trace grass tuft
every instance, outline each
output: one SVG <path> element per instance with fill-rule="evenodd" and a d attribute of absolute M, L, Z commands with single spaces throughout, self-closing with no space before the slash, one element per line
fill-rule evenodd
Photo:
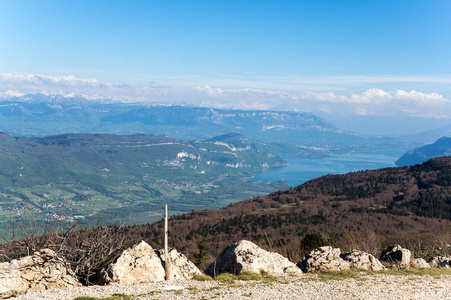
<path fill-rule="evenodd" d="M 225 283 L 231 284 L 235 283 L 236 276 L 229 273 L 223 273 L 221 274 L 220 274 L 215 277 L 214 276 L 214 280 L 219 281 Z"/>
<path fill-rule="evenodd" d="M 358 279 L 362 279 L 363 276 L 370 275 L 384 274 L 386 275 L 401 276 L 414 275 L 423 276 L 425 275 L 434 276 L 451 275 L 451 269 L 443 268 L 432 268 L 430 269 L 415 269 L 405 270 L 393 269 L 377 271 L 359 270 L 351 270 L 333 271 L 323 272 L 317 274 L 319 280 L 325 281 L 332 280 L 341 280 L 351 278 Z"/>
<path fill-rule="evenodd" d="M 323 272 L 318 274 L 319 279 L 323 281 L 334 280 L 341 280 L 351 278 L 357 278 L 361 277 L 363 272 L 360 270 L 342 270 L 340 271 L 331 271 Z"/>
<path fill-rule="evenodd" d="M 430 268 L 426 269 L 420 269 L 400 270 L 392 269 L 380 271 L 374 271 L 373 274 L 400 275 L 398 276 L 406 275 L 422 275 L 436 276 L 447 275 L 451 275 L 451 269 L 447 268 Z"/>
<path fill-rule="evenodd" d="M 192 279 L 198 281 L 210 281 L 213 279 L 209 276 L 204 274 L 197 274 L 193 276 Z"/>
<path fill-rule="evenodd" d="M 262 279 L 268 282 L 273 282 L 277 281 L 278 278 L 276 276 L 272 275 L 270 275 L 267 271 L 263 270 L 260 270 L 260 275 Z"/>
<path fill-rule="evenodd" d="M 75 298 L 74 300 L 127 300 L 132 299 L 132 296 L 125 294 L 113 294 L 112 296 L 103 298 L 99 298 L 88 296 L 80 296 Z"/>
<path fill-rule="evenodd" d="M 256 273 L 248 271 L 244 271 L 237 275 L 237 279 L 240 280 L 246 281 L 255 280 L 260 280 L 262 279 L 260 275 Z"/>

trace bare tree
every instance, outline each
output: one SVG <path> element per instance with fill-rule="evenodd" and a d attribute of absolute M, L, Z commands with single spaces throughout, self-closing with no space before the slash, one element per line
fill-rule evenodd
<path fill-rule="evenodd" d="M 104 225 L 100 217 L 96 221 L 82 227 L 80 221 L 71 224 L 65 221 L 61 218 L 50 220 L 49 218 L 41 227 L 37 224 L 32 213 L 27 217 L 25 211 L 20 221 L 14 221 L 11 215 L 9 221 L 2 224 L 4 233 L 0 233 L 0 238 L 4 244 L 0 247 L 2 251 L 1 255 L 3 260 L 31 254 L 36 251 L 45 248 L 53 249 L 59 257 L 63 258 L 66 263 L 75 273 L 81 282 L 87 284 L 91 284 L 95 282 L 94 274 L 101 268 L 105 266 L 112 261 L 120 250 L 124 249 L 125 233 L 125 228 L 123 224 L 109 222 L 109 225 Z"/>

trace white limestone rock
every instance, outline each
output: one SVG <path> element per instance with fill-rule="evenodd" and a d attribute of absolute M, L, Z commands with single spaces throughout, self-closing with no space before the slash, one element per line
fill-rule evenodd
<path fill-rule="evenodd" d="M 106 284 L 110 285 L 114 284 L 145 283 L 165 280 L 164 250 L 154 250 L 150 245 L 143 241 L 141 241 L 125 251 L 112 263 L 101 271 L 99 277 L 99 284 Z M 169 251 L 169 258 L 171 262 L 171 266 L 170 279 L 191 279 L 194 274 L 201 274 L 197 267 L 182 254 L 178 253 L 174 248 Z"/>
<path fill-rule="evenodd" d="M 58 257 L 54 251 L 49 249 L 42 249 L 29 256 L 13 260 L 10 262 L 0 263 L 0 299 L 6 298 L 23 294 L 30 292 L 49 289 L 73 287 L 80 285 L 79 281 L 63 259 Z"/>
<path fill-rule="evenodd" d="M 382 264 L 377 258 L 370 254 L 365 252 L 353 249 L 349 252 L 340 253 L 342 254 L 339 256 L 350 264 L 350 268 L 377 271 L 385 269 Z"/>
<path fill-rule="evenodd" d="M 168 254 L 171 265 L 170 272 L 170 279 L 191 279 L 195 275 L 203 274 L 197 267 L 194 263 L 188 260 L 184 254 L 178 253 L 176 249 L 170 249 Z M 164 267 L 165 259 L 165 253 L 164 249 L 162 249 L 157 251 L 162 261 Z"/>
<path fill-rule="evenodd" d="M 330 246 L 323 246 L 325 247 L 320 247 L 312 251 L 307 255 L 297 264 L 304 272 L 331 271 L 337 271 L 350 269 L 350 263 L 344 260 L 340 257 L 341 251 L 339 248 L 333 248 Z"/>
<path fill-rule="evenodd" d="M 123 252 L 116 260 L 101 271 L 99 281 L 100 284 L 120 284 L 120 285 L 132 283 L 142 283 L 165 280 L 165 271 L 160 258 L 151 246 L 145 242 L 141 241 Z"/>
<path fill-rule="evenodd" d="M 205 271 L 206 275 L 215 276 L 222 273 L 226 273 L 238 274 L 244 271 L 258 273 L 263 270 L 272 275 L 282 275 L 286 274 L 295 275 L 301 275 L 302 271 L 294 264 L 280 254 L 266 251 L 249 241 L 245 240 L 238 241 L 239 242 L 225 248 L 216 259 Z"/>
<path fill-rule="evenodd" d="M 414 258 L 412 259 L 411 260 L 411 268 L 416 269 L 422 269 L 431 268 L 430 264 L 426 262 L 423 258 Z"/>

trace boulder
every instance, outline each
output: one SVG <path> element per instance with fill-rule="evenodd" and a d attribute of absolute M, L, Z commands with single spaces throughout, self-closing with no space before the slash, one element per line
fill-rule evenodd
<path fill-rule="evenodd" d="M 333 248 L 329 246 L 323 246 L 325 247 L 320 247 L 312 251 L 307 255 L 297 264 L 304 272 L 327 271 L 337 271 L 350 269 L 350 263 L 344 260 L 340 257 L 341 251 L 339 248 Z"/>
<path fill-rule="evenodd" d="M 170 274 L 170 279 L 192 279 L 193 276 L 197 274 L 202 274 L 200 270 L 196 266 L 193 262 L 189 261 L 182 253 L 178 253 L 176 249 L 170 249 L 168 255 L 171 263 Z M 162 261 L 164 267 L 165 259 L 165 253 L 164 249 L 162 249 L 157 251 Z"/>
<path fill-rule="evenodd" d="M 8 262 L 0 263 L 0 299 L 2 299 L 34 291 L 49 289 L 73 287 L 80 285 L 79 281 L 63 259 L 58 257 L 54 251 L 49 249 L 43 249 L 28 256 Z"/>
<path fill-rule="evenodd" d="M 113 262 L 100 272 L 99 284 L 118 284 L 141 283 L 155 281 L 160 281 L 165 279 L 165 271 L 159 257 L 151 246 L 145 242 L 142 241 L 123 251 L 121 255 L 116 258 Z"/>
<path fill-rule="evenodd" d="M 362 251 L 356 250 L 352 250 L 348 252 L 341 253 L 340 257 L 345 261 L 349 263 L 351 268 L 369 270 L 376 271 L 383 270 L 384 268 L 381 262 L 371 254 Z"/>
<path fill-rule="evenodd" d="M 216 259 L 205 271 L 206 275 L 215 276 L 222 273 L 227 273 L 238 274 L 244 271 L 258 273 L 263 270 L 272 275 L 282 275 L 286 274 L 297 275 L 301 275 L 302 271 L 294 264 L 280 254 L 266 251 L 249 241 L 245 240 L 238 241 L 239 242 L 225 248 Z"/>
<path fill-rule="evenodd" d="M 422 269 L 431 268 L 430 264 L 426 262 L 423 258 L 412 258 L 410 264 L 411 268 L 418 269 Z"/>
<path fill-rule="evenodd" d="M 434 257 L 430 262 L 430 266 L 434 268 L 451 268 L 451 256 L 436 256 L 438 257 Z"/>
<path fill-rule="evenodd" d="M 164 257 L 164 250 L 155 251 L 150 245 L 143 241 L 141 241 L 130 248 L 124 251 L 110 264 L 105 268 L 100 271 L 98 282 L 101 284 L 109 284 L 107 285 L 117 284 L 142 283 L 160 281 L 165 280 Z M 185 278 L 186 279 L 190 278 L 195 274 L 201 274 L 197 267 L 184 256 L 174 249 L 169 251 L 169 256 L 171 263 L 171 279 Z"/>
<path fill-rule="evenodd" d="M 392 265 L 396 265 L 396 267 L 405 268 L 409 268 L 411 259 L 411 254 L 410 250 L 403 248 L 399 245 L 392 245 L 383 250 L 381 256 L 380 260 L 388 263 Z"/>

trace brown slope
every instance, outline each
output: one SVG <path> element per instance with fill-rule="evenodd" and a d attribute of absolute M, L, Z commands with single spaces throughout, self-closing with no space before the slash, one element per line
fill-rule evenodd
<path fill-rule="evenodd" d="M 242 201 L 219 210 L 207 210 L 197 211 L 170 218 L 170 241 L 173 246 L 190 255 L 197 251 L 197 246 L 200 241 L 205 241 L 207 248 L 213 255 L 217 255 L 225 246 L 240 239 L 249 239 L 265 247 L 278 251 L 294 260 L 299 259 L 302 254 L 299 244 L 306 233 L 315 232 L 327 237 L 335 244 L 344 247 L 357 247 L 376 254 L 386 244 L 396 242 L 412 247 L 429 246 L 436 244 L 450 243 L 451 229 L 451 157 L 438 157 L 423 164 L 410 167 L 391 168 L 351 173 L 343 175 L 329 175 L 318 178 L 292 189 L 275 192 L 266 196 Z M 135 227 L 143 237 L 153 245 L 162 246 L 163 237 L 162 222 Z"/>

